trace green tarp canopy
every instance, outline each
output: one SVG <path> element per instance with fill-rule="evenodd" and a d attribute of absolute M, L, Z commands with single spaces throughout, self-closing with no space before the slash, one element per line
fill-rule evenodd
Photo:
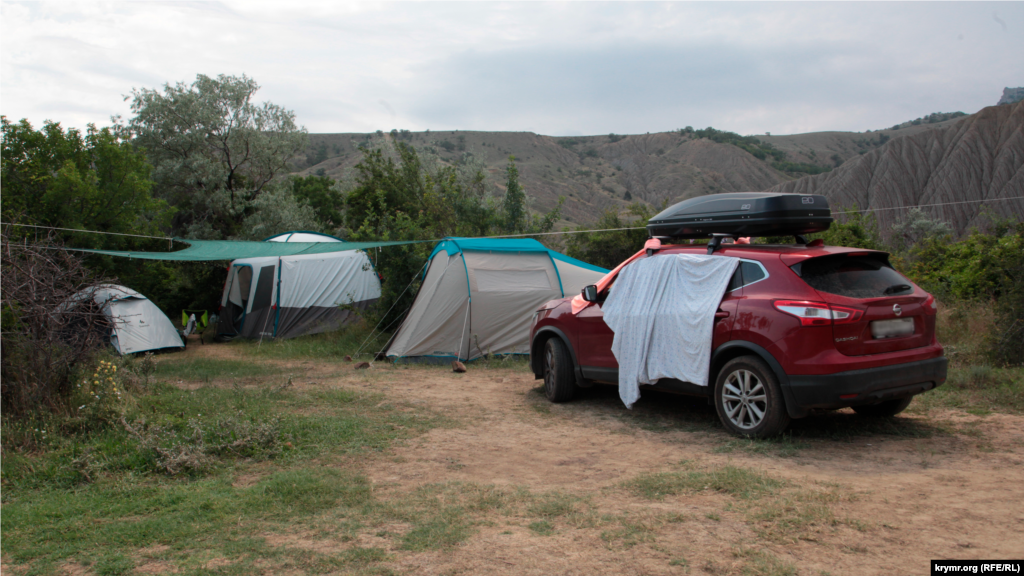
<path fill-rule="evenodd" d="M 416 243 L 421 241 L 338 242 L 279 242 L 212 240 L 199 240 L 174 238 L 175 242 L 188 243 L 189 247 L 183 250 L 168 252 L 138 252 L 82 249 L 83 252 L 140 259 L 172 261 L 218 261 L 260 257 L 276 257 L 306 254 L 318 254 Z"/>

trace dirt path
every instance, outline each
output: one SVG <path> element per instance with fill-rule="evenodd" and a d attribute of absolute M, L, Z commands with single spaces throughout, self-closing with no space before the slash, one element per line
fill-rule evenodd
<path fill-rule="evenodd" d="M 795 422 L 792 436 L 775 443 L 739 441 L 723 433 L 710 407 L 694 399 L 647 393 L 632 411 L 625 411 L 611 387 L 586 389 L 572 403 L 548 404 L 532 375 L 519 369 L 471 365 L 466 375 L 435 367 L 377 365 L 368 370 L 354 371 L 349 364 L 288 363 L 296 371 L 295 386 L 338 387 L 384 392 L 390 400 L 423 404 L 458 417 L 462 427 L 434 430 L 365 465 L 365 472 L 385 494 L 443 482 L 522 487 L 535 493 L 554 491 L 587 499 L 598 520 L 554 519 L 552 532 L 542 536 L 518 520 L 495 515 L 464 543 L 444 552 L 414 553 L 391 549 L 394 571 L 411 574 L 788 574 L 793 566 L 798 574 L 927 574 L 931 558 L 1024 558 L 1024 417 L 996 414 L 980 417 L 950 410 L 900 416 L 898 425 L 870 424 L 846 410 Z M 789 487 L 772 498 L 744 499 L 711 490 L 670 495 L 661 500 L 644 499 L 622 485 L 640 475 L 685 470 L 714 470 L 729 466 L 764 473 Z M 191 354 L 217 354 L 217 347 L 207 347 Z"/>

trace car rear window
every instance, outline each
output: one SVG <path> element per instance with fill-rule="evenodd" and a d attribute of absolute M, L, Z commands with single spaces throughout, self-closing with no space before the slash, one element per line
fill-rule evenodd
<path fill-rule="evenodd" d="M 816 290 L 827 293 L 856 298 L 871 298 L 909 294 L 914 290 L 909 281 L 890 266 L 886 254 L 858 254 L 854 253 L 825 256 L 811 259 L 794 265 L 792 269 L 809 285 Z"/>

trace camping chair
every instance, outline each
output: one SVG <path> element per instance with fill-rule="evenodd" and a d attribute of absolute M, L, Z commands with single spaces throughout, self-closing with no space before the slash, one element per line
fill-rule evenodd
<path fill-rule="evenodd" d="M 207 310 L 183 310 L 182 315 L 183 336 L 186 340 L 189 334 L 194 333 L 199 333 L 201 343 L 206 344 L 203 340 L 203 333 L 209 324 Z"/>

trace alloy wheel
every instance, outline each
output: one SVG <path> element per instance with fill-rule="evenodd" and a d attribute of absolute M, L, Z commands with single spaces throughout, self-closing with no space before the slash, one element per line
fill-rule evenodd
<path fill-rule="evenodd" d="M 768 399 L 764 385 L 756 374 L 748 370 L 738 369 L 731 373 L 726 379 L 722 393 L 722 400 L 726 415 L 733 424 L 741 429 L 748 430 L 756 427 L 762 422 L 768 410 Z"/>

